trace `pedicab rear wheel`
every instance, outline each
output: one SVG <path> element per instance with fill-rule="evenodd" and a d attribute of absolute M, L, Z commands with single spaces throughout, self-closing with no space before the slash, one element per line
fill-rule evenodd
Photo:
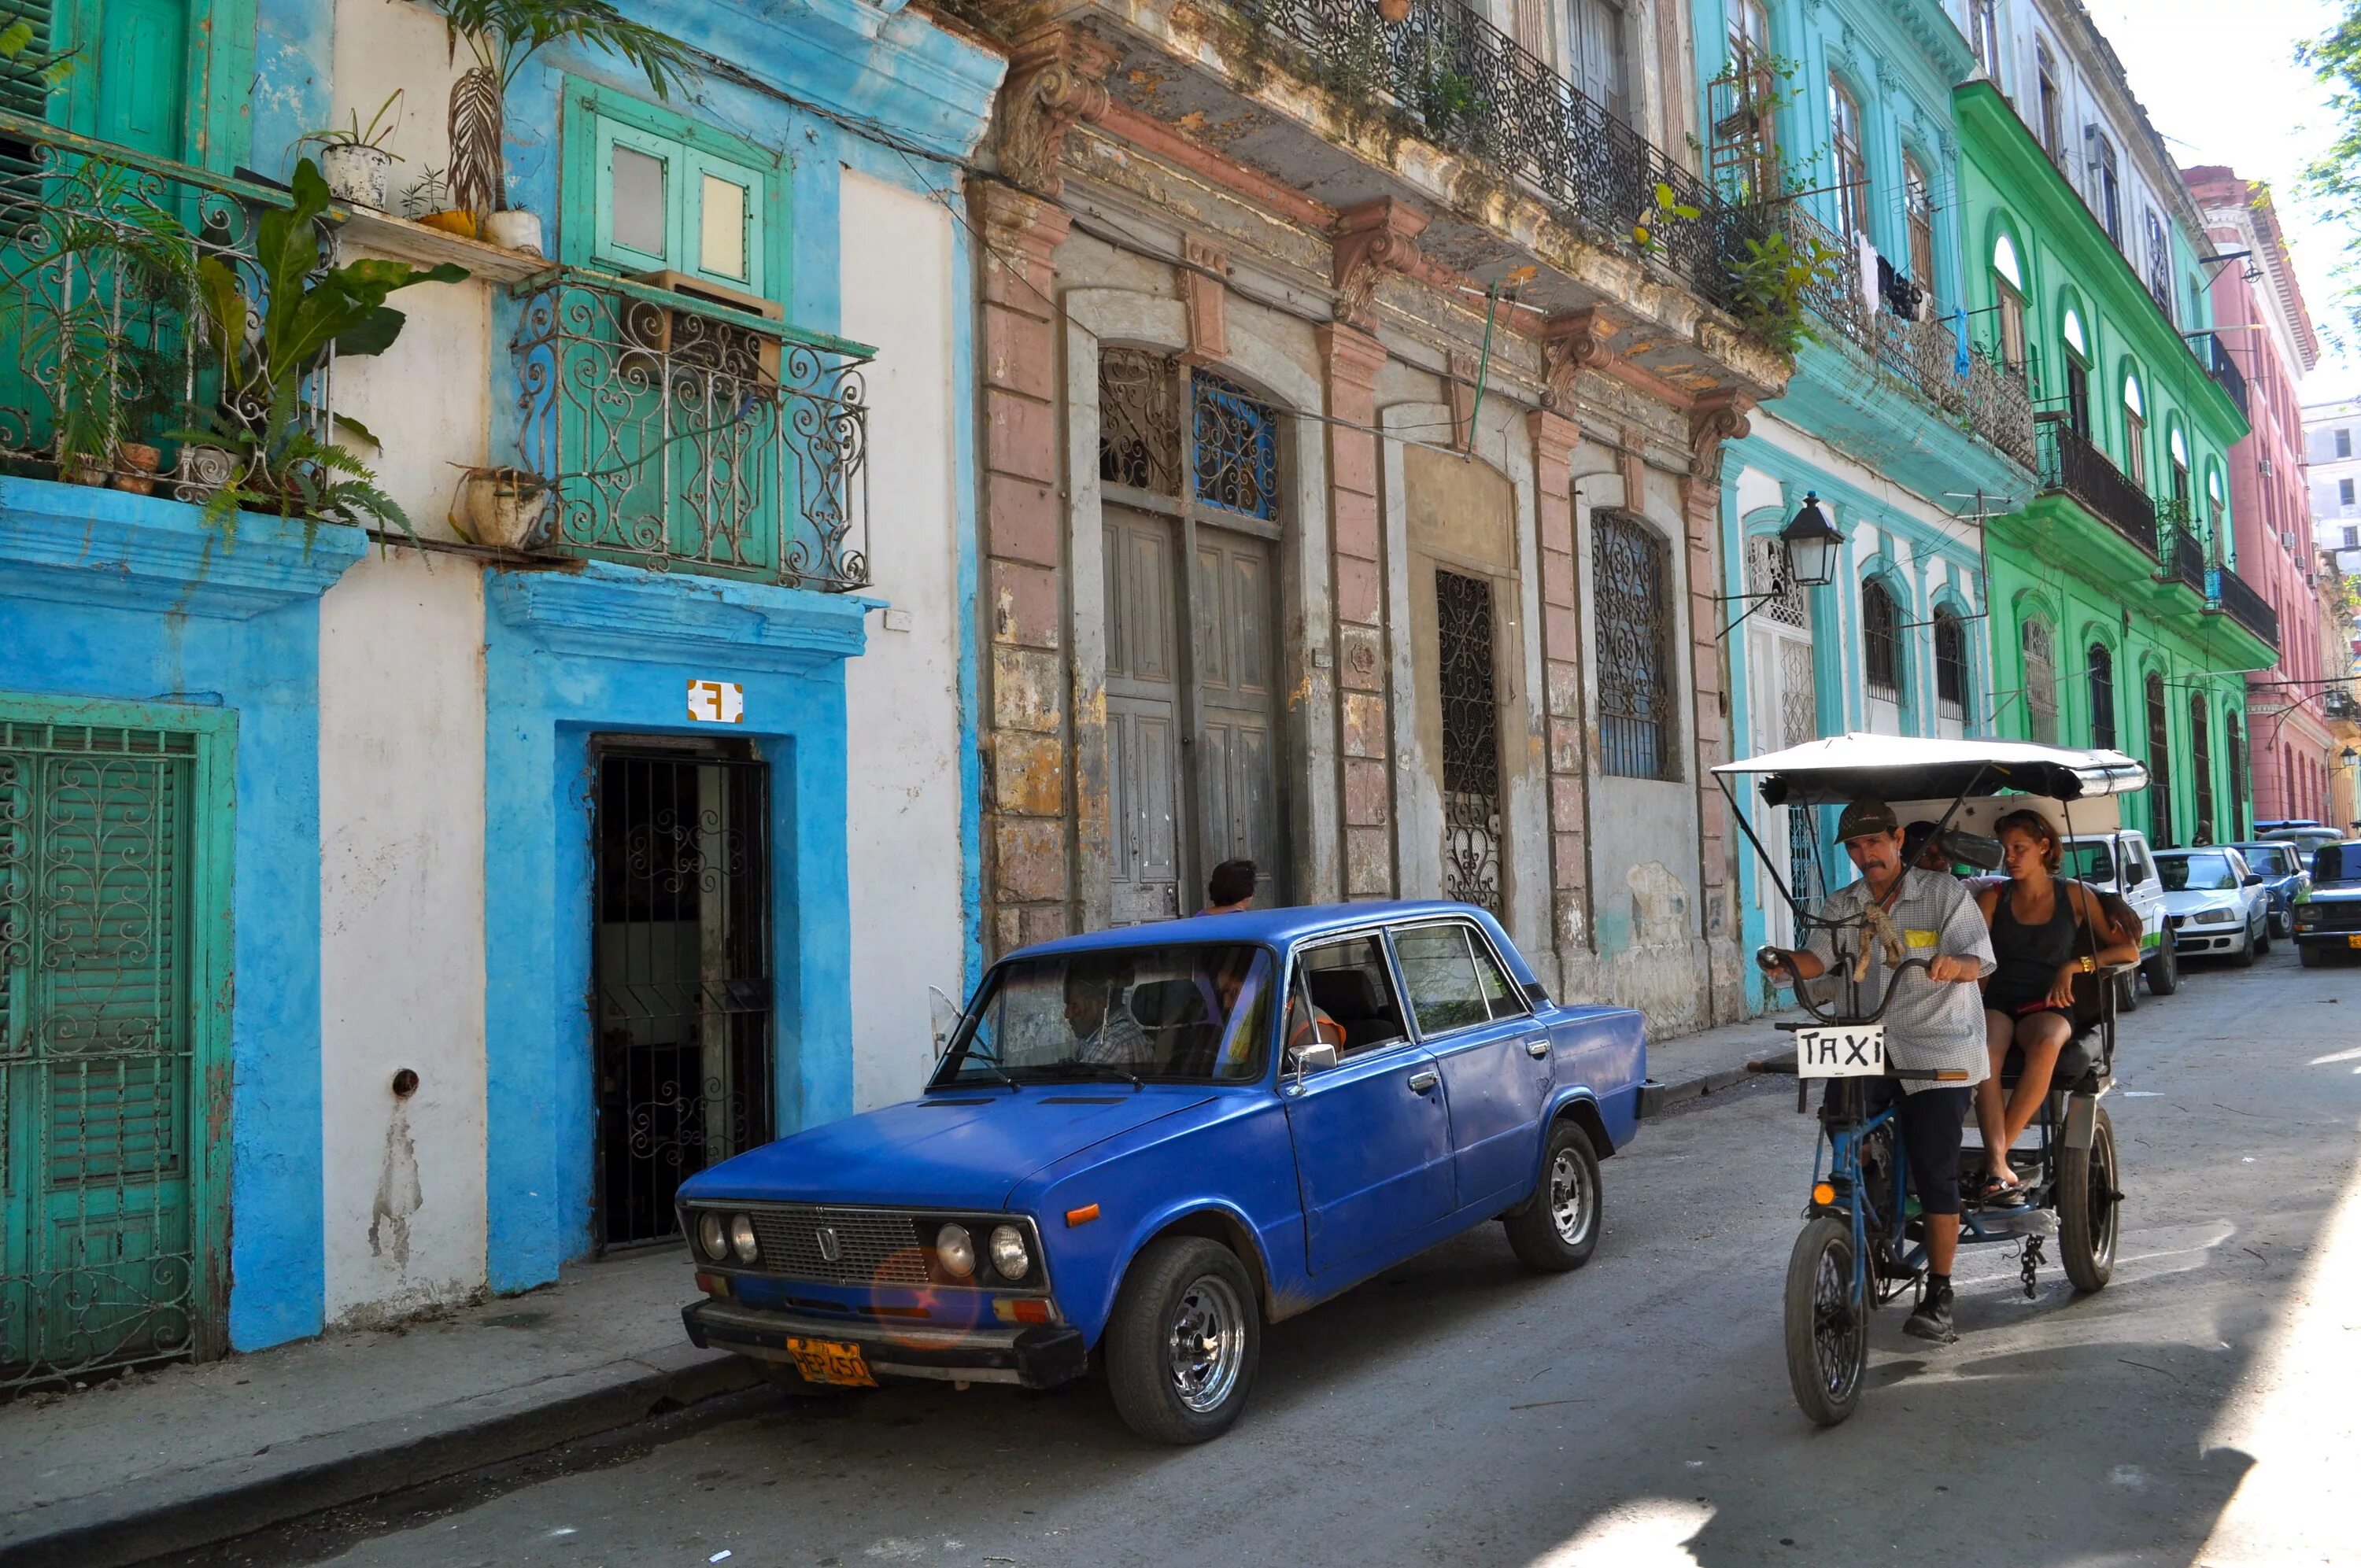
<path fill-rule="evenodd" d="M 2116 1250 L 2118 1203 L 2116 1150 L 2109 1113 L 2099 1107 L 2089 1148 L 2065 1147 L 2059 1152 L 2058 1197 L 2060 1263 L 2076 1291 L 2089 1293 L 2103 1289 L 2110 1280 Z"/>
<path fill-rule="evenodd" d="M 1792 1387 L 1800 1408 L 1817 1425 L 1832 1426 L 1846 1420 L 1857 1404 L 1865 1376 L 1869 1309 L 1855 1292 L 1854 1248 L 1850 1225 L 1842 1217 L 1822 1215 L 1807 1223 L 1795 1244 L 1786 1279 L 1784 1304 L 1785 1354 Z"/>

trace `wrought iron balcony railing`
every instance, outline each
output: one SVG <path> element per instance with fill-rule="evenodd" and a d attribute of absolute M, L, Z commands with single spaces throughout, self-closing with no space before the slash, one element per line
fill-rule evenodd
<path fill-rule="evenodd" d="M 2243 416 L 2250 417 L 2249 396 L 2246 378 L 2218 333 L 2206 332 L 2187 337 L 2190 349 L 2208 373 L 2224 389 Z"/>
<path fill-rule="evenodd" d="M 512 351 L 521 382 L 522 465 L 549 488 L 544 547 L 643 566 L 845 591 L 866 584 L 866 403 L 861 368 L 873 356 L 868 348 L 686 294 L 580 269 L 560 267 L 511 287 L 523 304 Z"/>
<path fill-rule="evenodd" d="M 1919 297 L 1916 316 L 1896 313 L 1886 301 L 1866 299 L 1851 245 L 1790 202 L 1778 218 L 1791 247 L 1801 252 L 1815 245 L 1843 258 L 1833 276 L 1816 277 L 1804 292 L 1809 314 L 1872 358 L 1883 371 L 2028 468 L 2036 463 L 2032 407 L 2024 379 L 2006 372 L 1972 342 L 1962 343 L 1955 312 L 1931 298 Z"/>
<path fill-rule="evenodd" d="M 2206 545 L 2180 510 L 2169 505 L 2159 513 L 2159 523 L 2170 542 L 2164 575 L 2169 579 L 2188 585 L 2210 598 Z"/>
<path fill-rule="evenodd" d="M 238 411 L 223 409 L 219 349 L 207 341 L 195 270 L 202 258 L 217 259 L 233 272 L 251 313 L 266 309 L 273 281 L 254 258 L 257 225 L 263 212 L 290 204 L 286 193 L 67 132 L 17 115 L 0 113 L 0 471 L 152 493 L 159 488 L 194 499 L 230 476 L 228 455 L 180 445 L 168 433 L 200 426 L 210 413 L 236 420 Z M 328 369 L 311 376 L 302 417 L 318 432 L 330 419 Z"/>
<path fill-rule="evenodd" d="M 1411 0 L 1405 20 L 1387 23 L 1370 0 L 1228 0 L 1244 18 L 1301 53 L 1306 75 L 1337 99 L 1400 112 L 1433 143 L 1484 160 L 1527 185 L 1589 232 L 1628 248 L 1644 221 L 1652 236 L 1643 247 L 1701 295 L 1726 309 L 1736 298 L 1729 263 L 1743 254 L 1741 236 L 1751 221 L 1665 153 L 1459 0 Z M 1699 216 L 1682 219 L 1660 208 L 1658 186 Z"/>
<path fill-rule="evenodd" d="M 2159 554 L 2156 505 L 2143 489 L 2121 473 L 2104 455 L 2072 429 L 2062 415 L 2046 412 L 2037 419 L 2039 485 L 2043 492 L 2067 494 L 2153 558 Z"/>
<path fill-rule="evenodd" d="M 2232 568 L 2216 568 L 2213 575 L 2215 591 L 2211 597 L 2230 617 L 2275 649 L 2280 646 L 2278 611 Z"/>

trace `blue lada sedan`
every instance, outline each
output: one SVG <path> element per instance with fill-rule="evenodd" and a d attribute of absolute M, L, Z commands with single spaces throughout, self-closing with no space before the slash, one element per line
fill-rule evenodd
<path fill-rule="evenodd" d="M 1602 1216 L 1598 1165 L 1635 1133 L 1646 1055 L 1640 1014 L 1623 1008 L 1554 1004 L 1491 916 L 1463 904 L 1345 905 L 1200 917 L 1059 940 L 1015 952 L 988 971 L 919 1099 L 802 1132 L 703 1171 L 681 1188 L 682 1218 L 706 1297 L 683 1310 L 691 1340 L 764 1360 L 809 1383 L 863 1386 L 902 1377 L 1053 1386 L 1082 1376 L 1096 1354 L 1123 1418 L 1144 1436 L 1181 1444 L 1218 1436 L 1246 1403 L 1265 1324 L 1297 1314 L 1444 1238 L 1496 1219 L 1526 1266 L 1553 1273 L 1580 1267 L 1597 1245 Z"/>

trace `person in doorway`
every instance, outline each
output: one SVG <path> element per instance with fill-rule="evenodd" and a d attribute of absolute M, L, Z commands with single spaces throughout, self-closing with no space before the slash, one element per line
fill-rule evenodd
<path fill-rule="evenodd" d="M 1224 861 L 1214 868 L 1208 879 L 1206 903 L 1199 914 L 1213 915 L 1243 912 L 1251 907 L 1257 878 L 1257 868 L 1253 861 L 1240 858 Z"/>
<path fill-rule="evenodd" d="M 1837 833 L 1861 877 L 1828 898 L 1822 917 L 1834 924 L 1815 928 L 1805 950 L 1769 954 L 1765 970 L 1775 981 L 1813 979 L 1868 957 L 1861 994 L 1870 1000 L 1891 995 L 1883 1014 L 1887 1058 L 1895 1068 L 1955 1075 L 1946 1080 L 1879 1079 L 1869 1087 L 1873 1108 L 1901 1092 L 1897 1116 L 1924 1220 L 1928 1271 L 1920 1299 L 1905 1326 L 1912 1335 L 1942 1343 L 1953 1339 L 1951 1271 L 1957 1250 L 1961 1206 L 1959 1174 L 1961 1133 L 1975 1085 L 1988 1070 L 1980 1000 L 1974 985 L 1995 967 L 1989 932 L 1963 885 L 1947 873 L 1911 867 L 1904 858 L 1903 835 L 1893 810 L 1881 800 L 1861 798 L 1845 807 Z M 1883 944 L 1872 938 L 1865 917 L 1879 908 L 1899 935 L 1906 958 L 1928 960 L 1927 969 L 1892 972 Z"/>
<path fill-rule="evenodd" d="M 2048 1089 L 2059 1052 L 2074 1034 L 2074 981 L 2108 964 L 2137 962 L 2140 955 L 2136 917 L 2127 938 L 2104 899 L 2079 882 L 2058 877 L 2064 848 L 2053 827 L 2037 811 L 2019 810 L 2002 816 L 1995 825 L 2009 881 L 1978 894 L 1977 904 L 1988 926 L 1997 967 L 1983 988 L 1990 1076 L 1979 1086 L 1977 1113 L 1986 1155 L 1981 1201 L 2003 1207 L 2025 1201 L 2008 1153 L 2028 1127 Z M 2021 1055 L 2021 1066 L 2014 1092 L 2004 1101 L 2000 1077 L 2012 1047 Z"/>

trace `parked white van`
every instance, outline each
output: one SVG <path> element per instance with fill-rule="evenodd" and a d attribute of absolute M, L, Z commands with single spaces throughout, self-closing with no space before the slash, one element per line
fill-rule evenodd
<path fill-rule="evenodd" d="M 2141 918 L 2143 956 L 2140 972 L 2153 995 L 2170 995 L 2177 990 L 2180 977 L 2175 945 L 2168 937 L 2165 894 L 2150 847 L 2142 830 L 2126 828 L 2105 834 L 2076 835 L 2064 839 L 2065 856 L 2061 874 L 2078 879 L 2101 891 L 2119 894 Z M 2126 982 L 2126 994 L 2118 1001 L 2125 1011 L 2136 1003 L 2136 986 Z"/>

